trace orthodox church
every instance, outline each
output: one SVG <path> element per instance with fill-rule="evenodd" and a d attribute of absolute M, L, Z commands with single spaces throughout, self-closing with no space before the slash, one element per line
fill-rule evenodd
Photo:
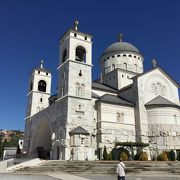
<path fill-rule="evenodd" d="M 145 73 L 143 67 L 144 58 L 140 51 L 133 45 L 122 41 L 122 36 L 119 37 L 119 42 L 114 43 L 105 49 L 99 59 L 100 69 L 99 79 L 92 82 L 92 36 L 78 30 L 78 22 L 76 21 L 74 27 L 66 31 L 59 41 L 59 49 L 60 53 L 58 71 L 58 85 L 57 94 L 51 96 L 51 72 L 44 68 L 42 60 L 40 67 L 33 69 L 30 75 L 27 109 L 25 121 L 25 127 L 24 150 L 31 156 L 39 156 L 45 153 L 49 155 L 51 159 L 69 160 L 73 157 L 74 160 L 94 160 L 102 158 L 104 145 L 109 152 L 114 146 L 115 142 L 135 142 L 150 143 L 146 150 L 151 158 L 157 153 L 166 150 L 175 150 L 178 154 L 180 151 L 180 104 L 178 90 L 179 84 L 166 73 L 162 68 L 158 67 L 155 60 L 153 60 L 153 68 Z"/>

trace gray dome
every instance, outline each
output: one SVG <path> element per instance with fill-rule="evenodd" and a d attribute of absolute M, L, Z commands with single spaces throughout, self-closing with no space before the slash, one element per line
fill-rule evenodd
<path fill-rule="evenodd" d="M 115 52 L 122 51 L 130 51 L 134 52 L 139 53 L 139 51 L 136 47 L 129 43 L 125 42 L 116 42 L 118 43 L 114 43 L 108 47 L 107 47 L 103 53 L 103 55 L 104 55 Z"/>

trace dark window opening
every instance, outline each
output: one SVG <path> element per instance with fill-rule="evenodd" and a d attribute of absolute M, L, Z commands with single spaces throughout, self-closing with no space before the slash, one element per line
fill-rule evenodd
<path fill-rule="evenodd" d="M 137 58 L 140 59 L 140 57 Z"/>
<path fill-rule="evenodd" d="M 85 37 L 85 40 L 87 40 L 87 37 Z"/>
<path fill-rule="evenodd" d="M 127 64 L 126 63 L 122 64 L 124 65 L 124 69 L 127 70 Z"/>
<path fill-rule="evenodd" d="M 43 98 L 40 98 L 40 102 L 44 101 L 43 100 Z"/>
<path fill-rule="evenodd" d="M 129 55 L 129 57 L 132 57 L 132 55 Z"/>
<path fill-rule="evenodd" d="M 78 34 L 74 33 L 74 37 L 77 37 L 77 35 Z"/>
<path fill-rule="evenodd" d="M 40 71 L 38 71 L 38 74 L 40 74 Z"/>
<path fill-rule="evenodd" d="M 46 92 L 46 82 L 44 80 L 40 80 L 38 84 L 38 90 L 42 92 Z"/>
<path fill-rule="evenodd" d="M 117 57 L 120 57 L 120 55 L 117 55 Z"/>
<path fill-rule="evenodd" d="M 136 58 L 136 56 L 133 57 Z"/>
<path fill-rule="evenodd" d="M 121 76 L 124 77 L 124 75 Z"/>
<path fill-rule="evenodd" d="M 80 69 L 79 75 L 81 78 L 82 74 L 81 70 Z"/>
<path fill-rule="evenodd" d="M 67 58 L 67 49 L 65 49 L 63 53 L 63 62 L 65 62 Z"/>
<path fill-rule="evenodd" d="M 115 56 L 112 56 L 113 59 Z"/>
<path fill-rule="evenodd" d="M 76 49 L 76 55 L 75 60 L 82 62 L 85 62 L 86 60 L 86 52 L 84 47 L 80 46 L 79 45 Z"/>
<path fill-rule="evenodd" d="M 123 54 L 123 57 L 126 57 L 126 54 Z"/>
<path fill-rule="evenodd" d="M 45 74 L 48 75 L 48 73 Z"/>
<path fill-rule="evenodd" d="M 106 58 L 109 59 L 109 57 Z"/>
<path fill-rule="evenodd" d="M 115 66 L 116 65 L 112 64 L 112 70 L 115 70 Z"/>

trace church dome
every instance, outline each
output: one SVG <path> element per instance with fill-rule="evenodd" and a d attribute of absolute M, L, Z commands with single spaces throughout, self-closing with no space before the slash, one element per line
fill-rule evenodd
<path fill-rule="evenodd" d="M 136 47 L 131 44 L 126 42 L 120 42 L 122 41 L 114 43 L 113 44 L 106 48 L 104 52 L 103 51 L 103 55 L 105 55 L 111 53 L 123 51 L 129 51 L 139 53 L 139 51 Z"/>

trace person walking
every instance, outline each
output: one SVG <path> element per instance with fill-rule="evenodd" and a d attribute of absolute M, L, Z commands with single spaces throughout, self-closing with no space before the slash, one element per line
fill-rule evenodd
<path fill-rule="evenodd" d="M 125 165 L 122 161 L 122 158 L 121 157 L 117 166 L 116 171 L 118 176 L 118 180 L 125 180 Z"/>

